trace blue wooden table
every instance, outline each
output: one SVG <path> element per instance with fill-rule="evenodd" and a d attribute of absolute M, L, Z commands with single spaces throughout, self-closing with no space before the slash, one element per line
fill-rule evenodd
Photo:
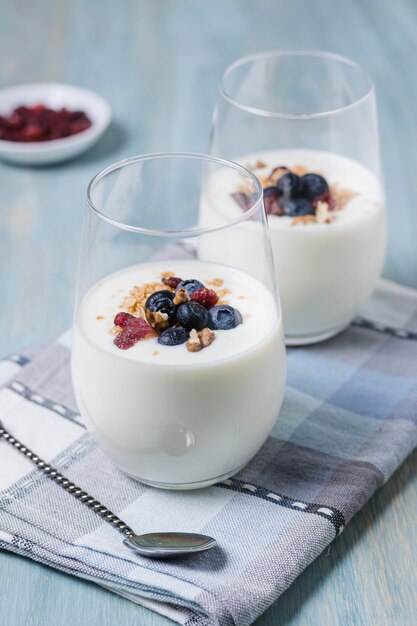
<path fill-rule="evenodd" d="M 217 81 L 226 64 L 243 54 L 270 48 L 326 48 L 352 57 L 369 68 L 378 84 L 382 152 L 388 198 L 389 244 L 385 275 L 417 288 L 417 82 L 415 78 L 417 7 L 415 0 L 397 0 L 394 4 L 377 0 L 191 0 L 59 0 L 0 0 L 0 87 L 27 81 L 62 81 L 91 87 L 110 100 L 114 111 L 114 123 L 102 141 L 86 155 L 70 163 L 47 168 L 31 169 L 0 165 L 0 287 L 2 310 L 0 321 L 1 354 L 6 354 L 61 330 L 71 323 L 76 261 L 86 188 L 91 177 L 102 167 L 125 156 L 151 151 L 206 150 Z M 256 626 L 293 625 L 351 625 L 408 626 L 415 623 L 417 587 L 415 567 L 417 560 L 417 458 L 414 454 L 360 513 L 346 530 L 258 622 Z M 3 552 L 0 556 L 0 626 L 84 626 L 165 625 L 171 622 L 93 585 Z"/>

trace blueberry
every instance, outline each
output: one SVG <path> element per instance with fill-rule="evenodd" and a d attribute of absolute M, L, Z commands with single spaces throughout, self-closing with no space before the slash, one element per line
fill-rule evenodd
<path fill-rule="evenodd" d="M 209 312 L 209 327 L 213 330 L 228 330 L 233 328 L 242 323 L 242 315 L 238 310 L 228 305 L 220 305 L 212 308 Z"/>
<path fill-rule="evenodd" d="M 176 291 L 181 288 L 185 288 L 185 289 L 190 297 L 194 291 L 205 288 L 205 286 L 199 281 L 195 279 L 188 279 L 180 282 L 177 287 Z"/>
<path fill-rule="evenodd" d="M 303 188 L 302 178 L 293 172 L 289 172 L 281 176 L 276 185 L 279 195 L 286 197 L 284 198 L 295 197 L 302 194 Z"/>
<path fill-rule="evenodd" d="M 264 199 L 271 197 L 276 198 L 277 198 L 278 194 L 278 190 L 277 190 L 276 186 L 269 186 L 263 189 L 263 193 Z"/>
<path fill-rule="evenodd" d="M 168 346 L 173 346 L 182 344 L 186 342 L 189 337 L 189 333 L 183 328 L 170 328 L 161 333 L 161 334 L 158 338 L 158 343 Z"/>
<path fill-rule="evenodd" d="M 282 204 L 283 211 L 285 215 L 292 217 L 303 216 L 311 214 L 314 214 L 315 210 L 309 201 L 304 198 L 297 198 L 285 201 Z"/>
<path fill-rule="evenodd" d="M 178 325 L 179 324 L 189 331 L 193 329 L 199 331 L 208 326 L 209 313 L 205 307 L 194 301 L 191 301 L 180 304 L 178 307 L 176 317 Z"/>
<path fill-rule="evenodd" d="M 317 197 L 329 192 L 329 187 L 327 182 L 325 178 L 317 174 L 310 173 L 305 175 L 301 178 L 303 185 L 303 196 L 310 201 Z"/>
<path fill-rule="evenodd" d="M 158 312 L 167 314 L 168 318 L 169 324 L 175 323 L 176 319 L 176 311 L 177 307 L 173 302 L 174 297 L 174 293 L 168 290 L 161 290 L 155 292 L 149 296 L 145 303 L 145 307 L 150 310 L 148 311 L 154 312 L 158 311 Z"/>

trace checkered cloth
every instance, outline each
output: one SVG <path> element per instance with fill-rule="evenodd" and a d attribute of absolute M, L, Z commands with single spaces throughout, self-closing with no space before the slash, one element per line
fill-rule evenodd
<path fill-rule="evenodd" d="M 289 586 L 299 573 L 337 536 L 378 487 L 384 483 L 417 443 L 417 292 L 384 282 L 356 322 L 340 336 L 320 345 L 288 351 L 288 384 L 284 404 L 271 437 L 250 464 L 237 476 L 216 486 L 193 492 L 167 492 L 151 489 L 121 474 L 101 452 L 79 418 L 70 383 L 68 334 L 48 345 L 13 356 L 0 363 L 4 385 L 0 393 L 0 418 L 11 433 L 115 512 L 139 533 L 151 530 L 195 531 L 211 535 L 218 540 L 219 548 L 181 561 L 149 561 L 124 547 L 121 534 L 55 484 L 4 441 L 0 441 L 0 547 L 95 582 L 188 626 L 244 626 L 250 624 Z"/>

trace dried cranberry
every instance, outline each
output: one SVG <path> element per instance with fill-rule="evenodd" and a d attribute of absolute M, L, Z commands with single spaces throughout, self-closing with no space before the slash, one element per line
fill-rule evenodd
<path fill-rule="evenodd" d="M 147 329 L 142 327 L 130 326 L 127 327 L 114 338 L 114 344 L 119 348 L 125 350 L 130 348 L 134 346 L 138 341 L 142 339 L 148 335 L 151 329 L 146 323 Z"/>
<path fill-rule="evenodd" d="M 11 141 L 44 141 L 61 138 L 76 134 L 82 132 L 91 126 L 91 121 L 83 111 L 70 111 L 65 108 L 58 110 L 50 109 L 42 104 L 38 104 L 30 107 L 22 106 L 16 107 L 14 111 L 7 117 L 2 117 L 0 121 L 0 138 Z"/>
<path fill-rule="evenodd" d="M 205 289 L 200 289 L 193 292 L 191 296 L 191 300 L 196 301 L 207 309 L 210 309 L 217 304 L 219 298 L 217 294 L 214 290 L 203 288 Z"/>
<path fill-rule="evenodd" d="M 171 276 L 169 277 L 163 277 L 162 279 L 162 283 L 172 289 L 176 289 L 178 285 L 182 282 L 182 279 L 178 277 Z"/>
<path fill-rule="evenodd" d="M 251 207 L 252 209 L 253 204 L 249 196 L 246 194 L 242 192 L 236 192 L 231 194 L 231 196 L 235 201 L 238 205 L 241 208 L 245 211 L 248 211 Z"/>
<path fill-rule="evenodd" d="M 140 328 L 150 331 L 151 329 L 147 322 L 143 318 L 138 318 L 126 312 L 120 312 L 115 316 L 114 320 L 114 324 L 124 329 L 129 327 L 133 328 Z"/>
<path fill-rule="evenodd" d="M 22 138 L 26 141 L 36 141 L 43 137 L 43 131 L 41 127 L 37 124 L 33 123 L 34 124 L 29 124 L 23 129 L 21 134 Z"/>
<path fill-rule="evenodd" d="M 314 209 L 316 209 L 319 202 L 323 202 L 328 204 L 329 211 L 333 211 L 335 209 L 336 205 L 336 201 L 334 197 L 328 192 L 314 198 L 311 203 Z"/>

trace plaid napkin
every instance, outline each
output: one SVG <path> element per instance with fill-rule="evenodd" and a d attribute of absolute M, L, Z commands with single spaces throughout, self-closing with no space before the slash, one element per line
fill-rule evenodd
<path fill-rule="evenodd" d="M 0 374 L 4 385 L 0 392 L 0 418 L 8 430 L 72 480 L 109 507 L 139 533 L 154 530 L 197 531 L 217 537 L 219 548 L 181 561 L 157 561 L 144 559 L 123 546 L 122 535 L 50 480 L 8 444 L 0 439 L 0 547 L 93 581 L 133 601 L 146 606 L 186 626 L 247 626 L 276 599 L 305 567 L 337 536 L 378 487 L 391 475 L 417 443 L 417 293 L 384 281 L 357 321 L 339 337 L 316 346 L 288 351 L 288 384 L 284 404 L 273 433 L 257 456 L 239 475 L 216 486 L 193 492 L 173 492 L 153 490 L 121 474 L 97 447 L 78 416 L 69 378 L 69 334 L 41 348 L 33 349 L 0 362 Z"/>

